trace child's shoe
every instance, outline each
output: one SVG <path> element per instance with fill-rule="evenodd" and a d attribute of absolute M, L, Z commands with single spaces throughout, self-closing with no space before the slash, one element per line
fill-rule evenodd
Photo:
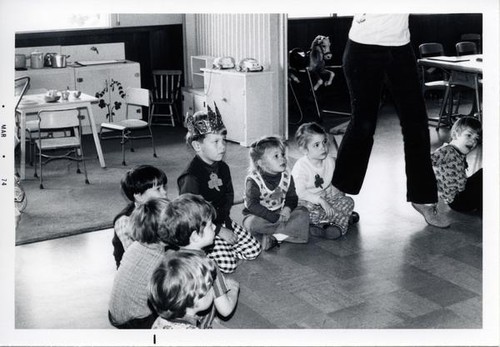
<path fill-rule="evenodd" d="M 352 211 L 351 215 L 350 215 L 348 224 L 351 225 L 352 225 L 359 222 L 360 218 L 359 214 L 355 211 Z"/>
<path fill-rule="evenodd" d="M 313 225 L 310 225 L 310 230 L 309 228 L 310 235 L 315 237 L 324 238 L 325 236 L 325 232 L 323 227 L 319 225 Z"/>
<path fill-rule="evenodd" d="M 274 236 L 270 235 L 263 235 L 261 244 L 262 248 L 264 251 L 268 251 L 276 247 L 279 247 L 279 244 L 277 240 Z"/>
<path fill-rule="evenodd" d="M 331 240 L 335 240 L 343 236 L 342 229 L 338 226 L 334 224 L 328 224 L 324 226 L 325 238 Z"/>

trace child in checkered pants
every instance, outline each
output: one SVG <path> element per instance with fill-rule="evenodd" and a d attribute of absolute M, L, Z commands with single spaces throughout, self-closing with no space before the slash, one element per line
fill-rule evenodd
<path fill-rule="evenodd" d="M 249 152 L 251 164 L 246 180 L 244 217 L 243 226 L 252 233 L 260 236 L 262 240 L 262 247 L 266 252 L 278 244 L 275 235 L 280 234 L 285 242 L 298 243 L 307 243 L 309 238 L 309 214 L 306 208 L 297 206 L 298 199 L 293 178 L 287 168 L 286 147 L 283 141 L 277 137 L 271 136 L 260 139 L 252 144 Z"/>
<path fill-rule="evenodd" d="M 179 194 L 190 193 L 200 195 L 213 205 L 217 213 L 214 222 L 216 226 L 216 236 L 213 248 L 208 251 L 208 256 L 215 261 L 221 271 L 225 273 L 230 273 L 234 272 L 241 260 L 254 260 L 261 252 L 261 245 L 249 232 L 230 218 L 230 211 L 234 201 L 234 192 L 229 167 L 223 160 L 226 150 L 226 137 L 227 131 L 222 121 L 219 111 L 215 105 L 215 113 L 208 106 L 208 111 L 199 111 L 192 116 L 188 116 L 186 120 L 188 131 L 186 138 L 188 145 L 192 147 L 196 155 L 178 179 Z"/>
<path fill-rule="evenodd" d="M 297 194 L 299 198 L 299 204 L 308 208 L 312 225 L 310 231 L 312 235 L 336 240 L 347 233 L 349 222 L 354 206 L 354 202 L 352 198 L 346 196 L 335 188 L 331 182 L 335 165 L 335 159 L 329 155 L 329 144 L 328 137 L 324 129 L 316 123 L 304 123 L 298 129 L 295 136 L 298 146 L 304 155 L 298 159 L 292 170 L 292 175 L 295 181 Z"/>

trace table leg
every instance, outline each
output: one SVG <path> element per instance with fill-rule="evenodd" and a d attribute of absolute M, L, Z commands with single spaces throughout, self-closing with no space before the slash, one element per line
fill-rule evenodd
<path fill-rule="evenodd" d="M 97 152 L 97 153 L 101 167 L 104 168 L 106 167 L 101 147 L 100 142 L 99 135 L 98 137 L 97 129 L 94 118 L 91 105 L 89 105 L 85 108 L 87 108 L 87 112 L 89 117 L 89 121 L 94 140 Z"/>
<path fill-rule="evenodd" d="M 24 111 L 20 111 L 20 146 L 21 150 L 20 157 L 20 170 L 19 168 L 20 179 L 24 180 L 26 172 L 25 173 L 26 157 L 25 159 L 26 153 L 26 115 Z"/>
<path fill-rule="evenodd" d="M 479 89 L 479 85 L 478 80 L 479 78 L 477 74 L 474 77 L 474 84 L 475 94 L 477 109 L 478 118 L 481 122 L 482 120 L 482 106 L 480 100 Z"/>

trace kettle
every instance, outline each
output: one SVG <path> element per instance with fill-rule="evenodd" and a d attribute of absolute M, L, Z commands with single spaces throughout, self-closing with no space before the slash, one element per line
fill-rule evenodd
<path fill-rule="evenodd" d="M 31 61 L 30 65 L 32 69 L 39 69 L 43 68 L 43 54 L 44 53 L 35 51 L 31 53 Z"/>
<path fill-rule="evenodd" d="M 56 53 L 46 53 L 44 59 L 44 66 L 47 67 L 52 67 L 52 56 L 58 54 Z"/>

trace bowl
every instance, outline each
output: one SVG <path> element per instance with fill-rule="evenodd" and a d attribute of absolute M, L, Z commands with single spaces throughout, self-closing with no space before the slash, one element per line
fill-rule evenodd
<path fill-rule="evenodd" d="M 45 101 L 49 103 L 53 102 L 57 102 L 61 97 L 60 95 L 51 96 L 45 95 Z"/>

